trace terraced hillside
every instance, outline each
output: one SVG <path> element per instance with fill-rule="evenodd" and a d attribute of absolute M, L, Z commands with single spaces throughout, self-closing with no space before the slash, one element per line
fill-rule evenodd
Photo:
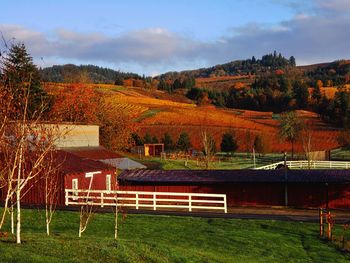
<path fill-rule="evenodd" d="M 246 151 L 248 146 L 253 144 L 255 136 L 259 134 L 263 137 L 268 150 L 274 152 L 289 151 L 291 148 L 291 144 L 280 140 L 278 135 L 279 115 L 271 112 L 264 112 L 244 110 L 217 108 L 213 106 L 199 106 L 192 103 L 188 103 L 180 101 L 166 93 L 158 90 L 154 91 L 148 91 L 144 89 L 130 87 L 126 88 L 110 85 L 106 86 L 94 85 L 94 89 L 100 96 L 104 96 L 117 107 L 123 108 L 137 124 L 140 136 L 142 136 L 147 132 L 159 139 L 167 132 L 176 140 L 181 132 L 185 131 L 190 135 L 192 144 L 196 149 L 201 149 L 201 133 L 205 130 L 215 138 L 217 149 L 220 145 L 221 139 L 223 133 L 229 131 L 234 131 L 239 145 L 239 151 Z M 312 150 L 321 150 L 339 147 L 337 140 L 339 130 L 333 128 L 328 126 L 314 113 L 306 111 L 298 111 L 299 115 L 311 123 L 312 143 Z M 303 150 L 301 143 L 296 144 L 296 151 L 302 152 Z"/>

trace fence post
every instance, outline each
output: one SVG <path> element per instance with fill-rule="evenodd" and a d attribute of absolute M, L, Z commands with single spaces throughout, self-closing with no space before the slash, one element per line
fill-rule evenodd
<path fill-rule="evenodd" d="M 65 192 L 65 205 L 68 206 L 68 189 L 66 189 Z"/>
<path fill-rule="evenodd" d="M 192 209 L 192 201 L 191 194 L 189 194 L 189 210 L 191 213 Z"/>
<path fill-rule="evenodd" d="M 332 236 L 331 231 L 331 213 L 332 212 L 328 211 L 327 216 L 327 225 L 328 223 L 327 236 L 330 241 L 331 239 L 331 234 Z"/>
<path fill-rule="evenodd" d="M 319 231 L 320 237 L 323 237 L 324 230 L 323 219 L 323 210 L 321 207 L 319 210 Z"/>
<path fill-rule="evenodd" d="M 104 198 L 103 192 L 101 192 L 100 196 L 101 194 L 101 207 L 105 206 L 104 205 L 103 196 Z"/>
<path fill-rule="evenodd" d="M 226 193 L 224 196 L 224 212 L 227 213 L 227 206 Z"/>
<path fill-rule="evenodd" d="M 153 210 L 156 210 L 156 195 L 157 194 L 153 193 Z"/>
<path fill-rule="evenodd" d="M 137 192 L 135 196 L 136 200 L 136 208 L 138 211 L 139 207 L 139 202 L 138 198 L 138 194 Z"/>

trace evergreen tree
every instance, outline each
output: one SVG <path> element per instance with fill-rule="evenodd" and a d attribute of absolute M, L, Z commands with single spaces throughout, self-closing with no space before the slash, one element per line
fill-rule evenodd
<path fill-rule="evenodd" d="M 10 93 L 13 99 L 13 105 L 17 112 L 11 117 L 15 119 L 21 116 L 21 108 L 23 109 L 24 100 L 28 97 L 28 110 L 27 108 L 28 116 L 26 117 L 32 118 L 35 114 L 39 112 L 43 113 L 49 109 L 50 101 L 48 94 L 42 89 L 39 71 L 33 63 L 32 58 L 28 53 L 24 44 L 14 44 L 10 47 L 9 51 L 4 60 L 3 74 L 5 78 L 4 88 Z"/>
<path fill-rule="evenodd" d="M 172 139 L 172 138 L 169 133 L 165 133 L 162 139 L 161 140 L 161 141 L 164 145 L 165 150 L 173 150 L 174 148 L 174 143 Z"/>
<path fill-rule="evenodd" d="M 152 139 L 152 143 L 159 143 L 158 138 L 155 136 L 153 136 Z"/>
<path fill-rule="evenodd" d="M 115 85 L 123 86 L 124 84 L 123 78 L 122 77 L 118 75 L 116 78 L 115 83 Z"/>
<path fill-rule="evenodd" d="M 144 144 L 148 144 L 153 143 L 153 141 L 151 136 L 147 131 L 143 139 Z"/>
<path fill-rule="evenodd" d="M 143 145 L 143 141 L 141 137 L 136 133 L 132 133 L 131 137 L 136 146 L 140 146 Z"/>
<path fill-rule="evenodd" d="M 236 151 L 238 147 L 237 142 L 234 135 L 231 133 L 224 133 L 222 136 L 221 147 L 221 151 L 226 152 L 234 152 Z"/>
<path fill-rule="evenodd" d="M 294 98 L 296 99 L 297 104 L 299 108 L 304 109 L 307 107 L 308 103 L 309 93 L 307 85 L 303 82 L 299 80 L 294 82 L 293 87 Z"/>
<path fill-rule="evenodd" d="M 182 132 L 179 137 L 177 144 L 177 148 L 181 150 L 186 152 L 190 149 L 192 145 L 191 144 L 189 135 L 185 132 Z"/>
<path fill-rule="evenodd" d="M 291 66 L 295 67 L 296 65 L 296 61 L 294 57 L 295 56 L 291 56 L 289 59 L 289 62 Z"/>
<path fill-rule="evenodd" d="M 323 86 L 323 84 L 321 80 L 318 80 L 316 83 L 312 93 L 312 98 L 315 104 L 317 105 L 319 104 L 322 97 L 321 89 Z"/>
<path fill-rule="evenodd" d="M 172 86 L 172 90 L 174 90 L 182 88 L 182 84 L 180 80 L 181 79 L 175 79 L 175 81 L 174 81 Z"/>

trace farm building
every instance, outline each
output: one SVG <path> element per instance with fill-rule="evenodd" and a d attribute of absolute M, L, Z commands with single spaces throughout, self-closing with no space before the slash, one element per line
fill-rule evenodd
<path fill-rule="evenodd" d="M 285 206 L 285 187 L 287 184 L 288 200 L 288 206 L 295 207 L 315 208 L 320 207 L 339 208 L 350 209 L 350 170 L 289 170 L 286 178 L 283 170 L 171 170 L 136 170 L 134 171 L 125 171 L 118 177 L 121 190 L 168 192 L 178 192 L 209 193 L 226 194 L 227 198 L 228 206 Z"/>
<path fill-rule="evenodd" d="M 116 153 L 110 151 L 101 146 L 96 147 L 79 147 L 67 148 L 63 149 L 63 150 L 80 157 L 89 159 L 101 162 L 121 170 L 140 169 L 145 169 L 147 167 L 138 162 L 122 156 Z"/>
<path fill-rule="evenodd" d="M 64 151 L 59 150 L 54 153 L 56 163 L 60 166 L 58 174 L 53 183 L 57 189 L 57 193 L 58 197 L 57 202 L 58 207 L 65 207 L 65 189 L 89 189 L 91 183 L 91 189 L 98 190 L 111 190 L 116 189 L 117 184 L 116 181 L 116 170 L 115 168 L 101 162 L 80 157 Z M 28 184 L 27 189 L 24 189 L 25 194 L 22 199 L 22 203 L 26 205 L 45 205 L 45 182 L 44 178 L 39 176 L 35 182 Z M 4 201 L 6 197 L 6 189 L 2 188 L 0 191 L 0 202 Z"/>
<path fill-rule="evenodd" d="M 155 143 L 153 144 L 145 144 L 142 146 L 137 146 L 132 149 L 132 152 L 136 153 L 143 156 L 160 156 L 163 151 L 164 153 L 164 144 L 162 143 Z"/>

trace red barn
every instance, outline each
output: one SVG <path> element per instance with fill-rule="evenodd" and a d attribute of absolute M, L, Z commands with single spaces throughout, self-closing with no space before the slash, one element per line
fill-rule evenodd
<path fill-rule="evenodd" d="M 140 170 L 136 171 L 125 171 L 118 177 L 120 190 L 172 192 L 214 193 L 227 195 L 228 206 L 285 206 L 285 190 L 287 185 L 288 201 L 288 206 L 295 207 L 320 207 L 339 208 L 350 209 L 350 170 L 288 170 L 286 178 L 283 170 Z"/>
<path fill-rule="evenodd" d="M 101 162 L 80 157 L 64 151 L 56 151 L 54 154 L 55 162 L 60 165 L 59 171 L 55 180 L 54 183 L 57 188 L 58 199 L 57 206 L 60 207 L 65 207 L 65 189 L 88 189 L 90 188 L 96 190 L 115 190 L 117 187 L 116 169 Z M 23 191 L 24 194 L 21 201 L 25 205 L 45 205 L 45 182 L 44 178 L 39 176 L 35 181 L 29 182 L 27 187 Z M 0 201 L 4 201 L 6 197 L 6 189 L 2 188 L 0 191 Z"/>

